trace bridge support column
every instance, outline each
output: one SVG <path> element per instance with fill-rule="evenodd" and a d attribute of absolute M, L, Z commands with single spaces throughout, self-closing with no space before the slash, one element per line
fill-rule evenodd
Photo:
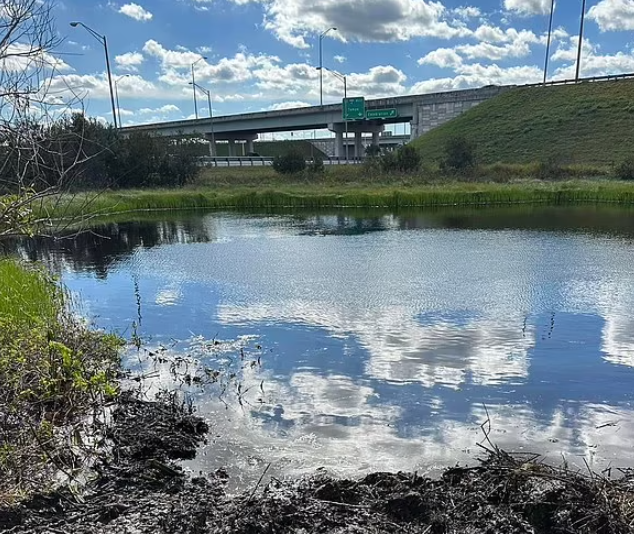
<path fill-rule="evenodd" d="M 345 157 L 344 140 L 344 136 L 343 132 L 335 132 L 335 157 L 340 158 Z"/>
<path fill-rule="evenodd" d="M 355 132 L 354 148 L 355 148 L 354 152 L 355 158 L 359 160 L 363 158 L 363 146 L 362 139 L 363 131 L 359 130 Z"/>
<path fill-rule="evenodd" d="M 228 142 L 228 155 L 231 157 L 235 156 L 235 140 L 233 139 L 229 139 Z"/>
<path fill-rule="evenodd" d="M 380 140 L 380 131 L 376 130 L 377 131 L 372 131 L 372 145 L 377 146 L 379 146 Z"/>
<path fill-rule="evenodd" d="M 247 139 L 246 142 L 246 152 L 247 154 L 256 152 L 255 151 L 254 148 L 254 139 Z"/>

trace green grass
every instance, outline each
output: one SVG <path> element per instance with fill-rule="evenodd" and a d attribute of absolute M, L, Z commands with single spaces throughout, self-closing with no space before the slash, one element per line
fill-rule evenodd
<path fill-rule="evenodd" d="M 55 285 L 50 276 L 41 269 L 33 267 L 28 268 L 10 259 L 0 260 L 0 324 L 7 321 L 15 325 L 30 326 L 51 324 L 57 320 L 62 306 L 61 290 Z"/>
<path fill-rule="evenodd" d="M 62 208 L 67 216 L 92 214 L 105 215 L 134 211 L 190 209 L 194 208 L 217 209 L 331 208 L 336 207 L 348 207 L 363 208 L 378 207 L 394 209 L 407 207 L 470 206 L 516 204 L 538 204 L 561 205 L 581 203 L 599 203 L 634 204 L 634 183 L 605 180 L 572 180 L 557 182 L 528 181 L 508 184 L 462 182 L 424 185 L 382 184 L 373 185 L 309 183 L 268 185 L 255 187 L 241 186 L 211 188 L 202 186 L 180 189 L 134 190 L 112 191 L 93 197 L 81 194 L 68 199 Z"/>
<path fill-rule="evenodd" d="M 602 165 L 617 163 L 634 154 L 634 81 L 587 83 L 575 85 L 520 88 L 509 91 L 470 110 L 455 119 L 436 128 L 413 142 L 427 160 L 440 160 L 445 144 L 451 136 L 462 135 L 476 144 L 479 163 L 527 163 L 544 161 L 553 158 L 563 163 Z"/>

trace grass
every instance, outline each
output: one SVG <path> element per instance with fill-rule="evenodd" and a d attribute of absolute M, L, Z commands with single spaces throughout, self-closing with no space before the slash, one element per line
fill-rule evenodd
<path fill-rule="evenodd" d="M 145 210 L 210 209 L 330 208 L 337 207 L 370 208 L 378 207 L 393 209 L 413 207 L 500 205 L 509 204 L 533 204 L 566 205 L 580 203 L 595 203 L 634 204 L 634 183 L 600 179 L 590 180 L 570 180 L 554 182 L 530 181 L 503 183 L 455 182 L 438 184 L 378 183 L 374 184 L 313 182 L 287 182 L 261 183 L 256 186 L 243 185 L 195 186 L 179 189 L 134 190 L 108 191 L 93 198 L 86 194 L 80 194 L 63 201 L 58 209 L 67 216 L 75 216 L 93 214 L 104 215 Z"/>
<path fill-rule="evenodd" d="M 0 263 L 0 501 L 18 499 L 53 482 L 57 475 L 64 474 L 68 476 L 84 452 L 83 443 L 74 440 L 82 431 L 86 416 L 102 405 L 104 396 L 115 395 L 114 379 L 118 363 L 119 338 L 92 331 L 75 318 L 67 306 L 63 290 L 45 270 L 4 258 Z M 70 450 L 71 437 L 75 447 Z"/>
<path fill-rule="evenodd" d="M 62 301 L 61 293 L 50 278 L 43 270 L 35 268 L 26 268 L 13 260 L 0 260 L 0 322 L 8 321 L 16 325 L 31 327 L 39 325 L 49 325 L 58 319 Z"/>
<path fill-rule="evenodd" d="M 563 163 L 577 164 L 610 165 L 624 160 L 634 152 L 634 80 L 597 83 L 584 83 L 576 85 L 520 88 L 509 91 L 470 110 L 455 119 L 436 128 L 413 142 L 427 160 L 440 160 L 447 139 L 457 135 L 462 135 L 476 144 L 479 163 L 491 164 L 498 162 L 519 164 L 537 162 L 554 159 Z"/>

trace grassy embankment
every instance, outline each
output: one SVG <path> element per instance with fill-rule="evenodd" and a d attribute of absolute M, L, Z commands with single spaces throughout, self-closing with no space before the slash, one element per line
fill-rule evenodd
<path fill-rule="evenodd" d="M 634 204 L 634 183 L 599 179 L 582 179 L 552 182 L 529 180 L 523 182 L 501 183 L 455 182 L 422 184 L 409 182 L 401 177 L 401 181 L 368 183 L 349 182 L 333 183 L 323 179 L 316 181 L 290 181 L 281 179 L 250 184 L 244 179 L 234 183 L 198 184 L 180 189 L 135 190 L 108 191 L 98 195 L 78 195 L 69 200 L 68 206 L 62 204 L 56 214 L 68 216 L 92 214 L 103 215 L 143 210 L 198 209 L 248 209 L 353 207 L 357 208 L 380 207 L 393 209 L 411 207 L 501 205 L 506 204 L 541 204 L 560 205 L 582 203 Z"/>
<path fill-rule="evenodd" d="M 71 474 L 85 448 L 79 439 L 85 416 L 102 406 L 104 397 L 115 394 L 114 376 L 118 363 L 119 339 L 91 331 L 70 313 L 64 292 L 44 270 L 22 265 L 12 260 L 4 259 L 0 261 L 0 395 L 0 502 L 18 498 L 34 489 L 41 489 L 51 482 L 56 472 Z"/>
<path fill-rule="evenodd" d="M 484 165 L 498 162 L 520 164 L 544 161 L 550 159 L 569 164 L 610 165 L 617 164 L 634 154 L 634 81 L 624 81 L 585 83 L 574 85 L 520 88 L 509 91 L 466 112 L 457 118 L 438 127 L 413 142 L 427 160 L 440 160 L 446 141 L 459 134 L 476 144 L 478 161 Z"/>

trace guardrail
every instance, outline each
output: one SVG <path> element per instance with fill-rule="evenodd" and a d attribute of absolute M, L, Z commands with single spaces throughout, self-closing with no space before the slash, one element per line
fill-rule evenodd
<path fill-rule="evenodd" d="M 273 157 L 252 156 L 218 156 L 214 157 L 208 156 L 203 156 L 198 159 L 198 165 L 205 167 L 244 167 L 267 166 L 271 166 L 274 159 Z M 364 158 L 348 158 L 328 157 L 323 159 L 324 165 L 348 165 L 357 164 L 361 162 Z M 308 166 L 314 161 L 310 158 L 305 160 Z"/>
<path fill-rule="evenodd" d="M 569 79 L 548 81 L 544 84 L 543 82 L 520 85 L 516 87 L 526 87 L 547 86 L 562 85 L 586 83 L 609 81 L 616 81 L 618 80 L 634 78 L 634 73 L 626 73 L 628 74 L 609 75 L 592 77 L 575 79 Z"/>

